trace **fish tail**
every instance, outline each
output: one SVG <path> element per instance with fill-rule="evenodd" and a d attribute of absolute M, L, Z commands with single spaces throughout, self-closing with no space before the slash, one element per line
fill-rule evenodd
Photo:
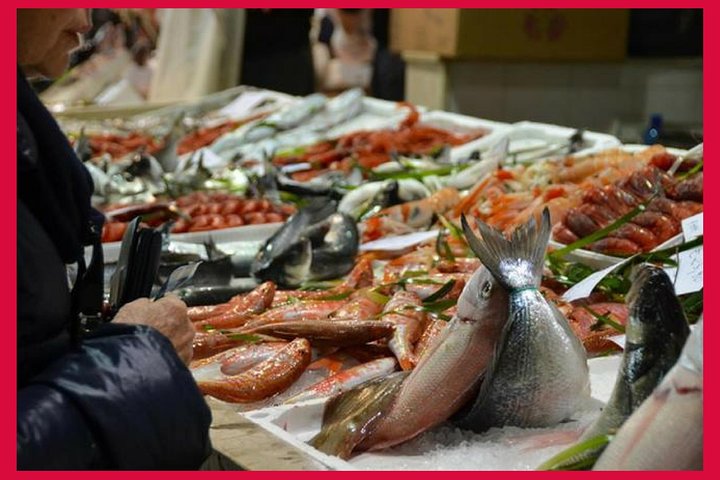
<path fill-rule="evenodd" d="M 539 228 L 533 216 L 524 224 L 515 229 L 508 241 L 501 232 L 476 219 L 481 238 L 476 237 L 463 214 L 462 218 L 463 230 L 471 248 L 485 266 L 502 285 L 510 289 L 518 289 L 530 287 L 539 287 L 542 275 L 544 254 L 549 240 L 550 230 L 550 218 L 549 211 L 546 207 L 543 211 Z"/>

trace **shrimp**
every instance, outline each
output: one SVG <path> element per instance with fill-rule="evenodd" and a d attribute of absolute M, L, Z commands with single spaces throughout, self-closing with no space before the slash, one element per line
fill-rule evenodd
<path fill-rule="evenodd" d="M 446 187 L 433 194 L 425 199 L 409 202 L 384 209 L 379 212 L 377 216 L 385 216 L 406 224 L 411 227 L 416 228 L 426 227 L 430 225 L 435 214 L 442 214 L 457 204 L 460 198 L 457 189 Z"/>

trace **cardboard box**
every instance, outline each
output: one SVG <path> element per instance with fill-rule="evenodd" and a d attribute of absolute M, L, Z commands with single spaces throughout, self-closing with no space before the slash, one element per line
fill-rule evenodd
<path fill-rule="evenodd" d="M 625 9 L 393 9 L 391 13 L 390 34 L 390 47 L 395 52 L 411 51 L 434 52 L 445 58 L 523 61 L 612 61 L 624 59 L 626 55 L 629 20 L 629 10 Z"/>

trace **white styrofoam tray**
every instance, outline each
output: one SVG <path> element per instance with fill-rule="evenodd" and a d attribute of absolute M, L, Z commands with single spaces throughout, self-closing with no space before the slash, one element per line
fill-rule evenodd
<path fill-rule="evenodd" d="M 220 245 L 224 243 L 243 241 L 262 241 L 268 238 L 283 225 L 282 221 L 264 224 L 254 225 L 247 225 L 225 229 L 196 232 L 192 232 L 170 235 L 170 240 L 175 242 L 198 243 L 202 243 L 211 240 Z M 103 243 L 104 263 L 114 263 L 118 259 L 122 241 L 115 242 Z M 88 256 L 88 252 L 89 246 L 86 250 L 86 256 Z"/>
<path fill-rule="evenodd" d="M 452 148 L 450 154 L 451 160 L 456 161 L 468 158 L 474 151 L 483 151 L 489 148 L 511 131 L 511 127 L 508 123 L 497 122 L 449 112 L 435 110 L 420 115 L 420 123 L 430 126 L 447 130 L 456 133 L 468 133 L 481 129 L 485 130 L 489 133 L 481 137 L 464 144 Z"/>
<path fill-rule="evenodd" d="M 320 452 L 306 443 L 320 431 L 324 406 L 324 400 L 317 400 L 286 406 L 275 407 L 242 413 L 248 419 L 280 439 L 298 448 L 329 469 L 338 470 L 531 470 L 566 447 L 575 440 L 580 429 L 592 422 L 598 415 L 602 406 L 610 398 L 622 357 L 618 356 L 589 359 L 592 398 L 585 411 L 579 414 L 577 420 L 564 423 L 555 427 L 542 429 L 523 429 L 512 427 L 491 430 L 482 434 L 461 430 L 446 424 L 438 426 L 399 446 L 378 452 L 362 453 L 346 461 Z"/>
<path fill-rule="evenodd" d="M 623 258 L 603 254 L 584 249 L 577 249 L 564 256 L 568 260 L 582 263 L 596 269 L 602 269 L 621 262 Z M 679 233 L 656 247 L 653 251 L 663 250 L 683 243 L 683 234 Z M 619 149 L 631 153 L 637 153 L 649 147 L 646 145 L 622 145 Z M 687 154 L 687 150 L 672 148 L 666 148 L 668 153 L 679 156 Z M 567 246 L 552 239 L 549 242 L 549 246 L 555 249 L 559 249 Z M 599 152 L 597 150 L 592 152 L 583 152 L 576 155 L 580 157 Z M 615 146 L 610 148 L 619 148 Z"/>
<path fill-rule="evenodd" d="M 337 138 L 352 132 L 363 130 L 374 130 L 388 128 L 393 128 L 399 125 L 409 114 L 409 109 L 393 101 L 389 101 L 370 97 L 363 97 L 363 108 L 360 114 L 327 131 L 325 135 L 328 139 Z M 424 112 L 424 107 L 416 107 L 421 114 Z"/>
<path fill-rule="evenodd" d="M 508 135 L 510 141 L 510 145 L 509 149 L 511 153 L 529 146 L 533 143 L 560 144 L 568 143 L 570 138 L 577 130 L 572 128 L 550 124 L 526 121 L 522 121 L 512 125 Z M 622 146 L 620 140 L 613 136 L 608 134 L 590 131 L 583 131 L 583 139 L 587 146 L 580 150 L 576 155 L 583 155 L 593 153 L 610 148 Z M 555 156 L 564 154 L 566 152 L 562 151 L 554 154 Z"/>

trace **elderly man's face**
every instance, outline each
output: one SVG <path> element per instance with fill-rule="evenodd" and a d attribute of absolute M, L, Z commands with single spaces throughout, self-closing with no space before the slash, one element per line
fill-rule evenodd
<path fill-rule="evenodd" d="M 17 60 L 27 75 L 32 76 L 42 75 L 51 78 L 55 78 L 61 75 L 68 65 L 70 52 L 81 44 L 81 36 L 89 31 L 91 27 L 89 9 L 17 9 Z"/>

